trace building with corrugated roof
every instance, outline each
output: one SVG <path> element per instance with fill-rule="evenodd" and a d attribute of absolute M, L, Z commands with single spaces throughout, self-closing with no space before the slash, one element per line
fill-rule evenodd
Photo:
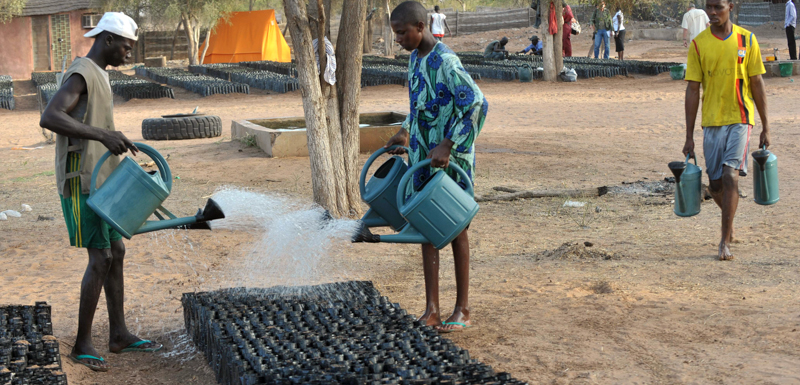
<path fill-rule="evenodd" d="M 43 71 L 60 70 L 63 62 L 67 68 L 74 58 L 86 55 L 93 44 L 93 39 L 82 36 L 90 29 L 94 27 L 101 17 L 100 13 L 96 12 L 97 4 L 92 0 L 28 0 L 21 16 L 16 17 L 6 24 L 0 24 L 0 75 L 10 75 L 15 79 L 28 79 L 33 71 Z"/>

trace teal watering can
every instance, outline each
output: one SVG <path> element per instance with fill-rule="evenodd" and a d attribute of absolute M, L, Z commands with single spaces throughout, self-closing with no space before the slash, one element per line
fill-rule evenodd
<path fill-rule="evenodd" d="M 99 189 L 96 186 L 96 179 L 102 165 L 112 153 L 106 152 L 97 162 L 91 178 L 90 195 L 86 204 L 100 217 L 123 236 L 128 239 L 136 234 L 165 229 L 210 229 L 208 221 L 224 218 L 224 214 L 216 202 L 209 199 L 204 209 L 199 210 L 195 216 L 178 218 L 162 206 L 163 201 L 170 195 L 172 184 L 172 175 L 166 160 L 154 149 L 146 144 L 134 143 L 138 148 L 155 162 L 159 171 L 148 173 L 129 157 L 124 157 L 117 168 L 112 172 Z M 146 220 L 153 214 L 160 220 L 154 221 Z"/>
<path fill-rule="evenodd" d="M 675 177 L 675 199 L 674 213 L 679 216 L 684 217 L 688 217 L 696 215 L 700 212 L 702 200 L 702 186 L 701 182 L 702 176 L 702 169 L 698 167 L 696 157 L 694 160 L 695 164 L 688 163 L 691 155 L 690 153 L 686 158 L 685 162 L 670 162 L 668 166 Z"/>
<path fill-rule="evenodd" d="M 362 199 L 371 207 L 360 221 L 366 228 L 389 226 L 399 232 L 407 223 L 397 209 L 396 193 L 401 179 L 409 168 L 401 156 L 393 156 L 379 167 L 370 179 L 369 183 L 365 183 L 368 170 L 374 162 L 380 155 L 397 148 L 404 148 L 407 153 L 411 151 L 408 148 L 400 146 L 393 146 L 387 149 L 382 148 L 372 154 L 363 167 L 360 175 L 359 184 Z"/>
<path fill-rule="evenodd" d="M 518 75 L 520 82 L 524 83 L 525 82 L 531 82 L 533 77 L 533 69 L 531 65 L 526 63 L 516 68 L 517 69 Z"/>
<path fill-rule="evenodd" d="M 763 146 L 763 148 L 752 153 L 753 158 L 756 164 L 753 174 L 754 178 L 754 200 L 757 204 L 766 205 L 771 205 L 779 201 L 778 175 L 777 166 L 777 157 Z"/>
<path fill-rule="evenodd" d="M 473 198 L 473 186 L 468 182 L 466 192 L 443 171 L 438 171 L 423 182 L 417 192 L 407 202 L 405 195 L 406 188 L 416 170 L 430 165 L 431 160 L 423 160 L 405 171 L 397 182 L 398 173 L 392 175 L 392 179 L 388 178 L 390 171 L 399 172 L 403 167 L 397 166 L 396 162 L 403 162 L 401 157 L 393 157 L 397 159 L 389 165 L 389 171 L 378 169 L 375 174 L 383 177 L 374 182 L 376 186 L 383 187 L 380 194 L 384 200 L 373 199 L 378 193 L 370 189 L 370 184 L 361 190 L 366 191 L 365 200 L 372 208 L 362 219 L 362 226 L 353 238 L 353 242 L 374 242 L 431 244 L 439 250 L 451 242 L 467 227 L 480 208 Z M 376 235 L 369 231 L 368 227 L 386 226 L 387 224 L 400 231 L 398 234 Z M 365 173 L 374 159 L 387 150 L 381 149 L 373 155 L 362 170 L 361 186 L 364 186 Z M 463 180 L 470 180 L 465 171 L 451 161 L 449 166 L 459 174 Z M 399 227 L 395 227 L 390 221 L 399 221 L 398 215 L 407 222 Z M 389 192 L 393 192 L 395 202 L 393 206 L 387 201 Z M 383 221 L 376 221 L 375 217 L 381 217 Z M 369 182 L 373 184 L 374 175 Z M 391 160 L 381 166 L 386 166 Z M 372 207 L 374 202 L 379 203 Z"/>

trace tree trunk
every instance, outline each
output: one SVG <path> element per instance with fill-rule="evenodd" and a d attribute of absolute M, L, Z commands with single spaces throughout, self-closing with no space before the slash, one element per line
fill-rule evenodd
<path fill-rule="evenodd" d="M 373 39 L 372 34 L 372 19 L 366 22 L 364 31 L 363 44 L 363 53 L 367 54 L 371 52 Z"/>
<path fill-rule="evenodd" d="M 200 58 L 200 65 L 204 64 L 204 60 L 209 46 L 211 34 L 212 34 L 212 30 L 210 28 L 207 34 L 202 54 Z"/>
<path fill-rule="evenodd" d="M 311 167 L 313 196 L 315 203 L 328 210 L 335 216 L 341 215 L 336 205 L 336 196 L 334 169 L 332 164 L 329 137 L 326 123 L 327 117 L 326 110 L 328 105 L 323 99 L 323 95 L 321 91 L 319 73 L 316 68 L 315 55 L 312 48 L 311 28 L 309 24 L 306 3 L 300 0 L 284 0 L 284 7 L 290 32 L 292 37 L 293 49 L 297 63 L 298 78 L 302 98 L 307 130 L 307 142 Z M 319 44 L 324 47 L 324 40 L 320 40 Z"/>
<path fill-rule="evenodd" d="M 391 11 L 389 3 L 389 0 L 384 0 L 385 11 L 386 13 L 384 17 L 384 33 L 385 55 L 388 56 L 392 56 L 394 53 L 394 34 L 392 30 L 391 25 L 390 19 Z"/>
<path fill-rule="evenodd" d="M 550 34 L 549 27 L 549 2 L 542 2 L 540 6 L 542 7 L 542 21 L 541 30 L 543 37 L 543 46 L 542 50 L 543 58 L 543 80 L 546 81 L 552 82 L 556 81 L 557 73 L 555 68 L 554 45 L 553 35 Z"/>
<path fill-rule="evenodd" d="M 198 26 L 194 23 L 192 16 L 184 14 L 182 17 L 184 25 L 184 31 L 187 37 L 187 41 L 188 47 L 187 47 L 190 65 L 196 65 L 198 62 L 198 42 L 196 30 Z"/>
<path fill-rule="evenodd" d="M 554 46 L 555 70 L 556 76 L 560 73 L 563 68 L 563 26 L 564 22 L 563 17 L 563 11 L 562 2 L 559 0 L 554 0 L 556 17 L 557 29 L 557 33 L 554 37 Z"/>
<path fill-rule="evenodd" d="M 347 215 L 349 211 L 345 185 L 346 177 L 344 165 L 345 161 L 342 148 L 342 136 L 340 120 L 338 97 L 336 87 L 327 83 L 323 78 L 327 67 L 327 59 L 325 38 L 330 32 L 330 8 L 331 0 L 324 0 L 328 6 L 323 5 L 323 0 L 317 0 L 317 7 L 318 22 L 317 26 L 319 66 L 319 80 L 323 98 L 326 102 L 327 112 L 326 122 L 331 162 L 335 181 L 334 189 L 335 193 L 334 201 L 338 215 Z"/>
<path fill-rule="evenodd" d="M 178 33 L 180 29 L 183 24 L 183 20 L 181 19 L 178 24 L 174 33 L 173 37 L 173 41 L 170 54 L 170 60 L 174 60 L 174 56 L 175 48 L 177 41 Z"/>
<path fill-rule="evenodd" d="M 349 215 L 358 215 L 361 210 L 360 190 L 358 184 L 358 179 L 360 172 L 358 161 L 360 142 L 359 119 L 359 104 L 361 85 L 362 51 L 366 12 L 366 0 L 344 0 L 341 25 L 347 27 L 339 29 L 339 37 L 337 43 L 337 71 L 338 95 L 341 121 L 342 143 L 346 181 L 345 187 L 349 204 Z"/>

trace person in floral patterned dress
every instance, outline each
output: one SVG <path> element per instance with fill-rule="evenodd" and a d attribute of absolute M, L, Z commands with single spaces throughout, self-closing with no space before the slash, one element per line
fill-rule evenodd
<path fill-rule="evenodd" d="M 387 142 L 386 147 L 397 145 L 407 146 L 410 150 L 409 158 L 412 165 L 426 159 L 431 159 L 431 167 L 418 170 L 406 192 L 409 197 L 434 173 L 443 170 L 465 189 L 468 184 L 474 184 L 475 156 L 474 141 L 482 129 L 488 109 L 488 104 L 481 91 L 464 68 L 455 53 L 442 42 L 438 42 L 426 27 L 427 11 L 421 4 L 413 1 L 405 1 L 393 10 L 390 20 L 398 43 L 411 53 L 408 76 L 410 112 L 403 124 L 402 129 Z M 438 287 L 439 252 L 430 244 L 422 244 L 422 250 L 426 292 L 426 310 L 419 320 L 444 332 L 457 331 L 471 327 L 468 298 L 469 278 L 469 256 L 468 227 L 452 242 L 456 273 L 457 299 L 453 314 L 443 322 L 440 317 Z M 464 180 L 447 166 L 452 160 L 466 172 L 470 180 Z M 390 151 L 396 154 L 405 150 Z"/>

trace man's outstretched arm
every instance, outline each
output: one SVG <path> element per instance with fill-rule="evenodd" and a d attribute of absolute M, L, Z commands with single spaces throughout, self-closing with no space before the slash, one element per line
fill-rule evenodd
<path fill-rule="evenodd" d="M 693 136 L 700 98 L 700 82 L 688 81 L 685 96 L 686 137 L 686 139 L 683 151 L 684 155 L 692 154 L 692 157 L 697 157 L 694 153 L 694 148 L 695 146 Z"/>
<path fill-rule="evenodd" d="M 765 86 L 761 75 L 750 76 L 750 82 L 751 92 L 762 123 L 762 130 L 759 142 L 759 148 L 764 146 L 769 147 L 770 143 L 769 133 L 769 127 L 767 113 L 767 102 Z"/>

